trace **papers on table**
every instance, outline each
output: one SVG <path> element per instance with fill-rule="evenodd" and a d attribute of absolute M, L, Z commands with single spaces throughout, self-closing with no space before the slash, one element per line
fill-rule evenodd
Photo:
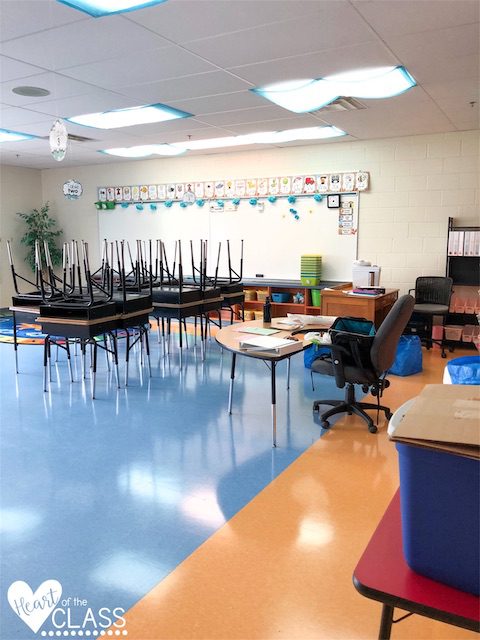
<path fill-rule="evenodd" d="M 275 328 L 255 327 L 245 327 L 238 330 L 244 333 L 250 333 L 258 335 L 267 336 L 280 332 L 280 329 Z"/>
<path fill-rule="evenodd" d="M 258 336 L 254 337 L 241 339 L 239 343 L 240 349 L 245 351 L 267 353 L 271 355 L 286 355 L 303 349 L 303 343 L 298 341 L 267 336 Z"/>

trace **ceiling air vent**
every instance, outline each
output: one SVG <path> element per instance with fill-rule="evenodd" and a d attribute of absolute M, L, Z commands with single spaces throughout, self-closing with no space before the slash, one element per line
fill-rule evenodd
<path fill-rule="evenodd" d="M 87 137 L 73 134 L 69 133 L 67 138 L 71 141 L 78 142 L 84 142 L 93 141 L 94 139 Z"/>
<path fill-rule="evenodd" d="M 339 97 L 331 103 L 320 109 L 320 111 L 348 111 L 366 109 L 365 105 L 353 98 L 349 97 Z"/>

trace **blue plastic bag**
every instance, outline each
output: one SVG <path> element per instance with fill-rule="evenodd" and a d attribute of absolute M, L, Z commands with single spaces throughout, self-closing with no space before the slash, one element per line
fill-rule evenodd
<path fill-rule="evenodd" d="M 463 356 L 450 361 L 447 365 L 448 372 L 450 376 L 452 384 L 475 385 L 480 385 L 480 356 Z"/>
<path fill-rule="evenodd" d="M 326 354 L 330 354 L 330 349 L 328 346 L 324 346 L 316 344 L 313 344 L 304 350 L 304 364 L 305 368 L 310 368 L 314 360 L 319 357 Z"/>
<path fill-rule="evenodd" d="M 421 342 L 418 335 L 401 335 L 397 348 L 395 360 L 389 371 L 390 374 L 401 376 L 409 376 L 421 372 L 423 368 L 422 357 Z"/>

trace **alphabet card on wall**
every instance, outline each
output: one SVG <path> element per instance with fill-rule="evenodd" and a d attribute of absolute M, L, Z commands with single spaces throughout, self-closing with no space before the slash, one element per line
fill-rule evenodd
<path fill-rule="evenodd" d="M 140 190 L 139 186 L 135 185 L 133 185 L 131 190 L 132 198 L 133 201 L 138 201 L 140 198 Z"/>
<path fill-rule="evenodd" d="M 320 193 L 324 193 L 328 192 L 329 186 L 329 176 L 327 175 L 319 175 L 317 178 L 317 191 Z"/>
<path fill-rule="evenodd" d="M 127 202 L 131 200 L 131 187 L 129 186 L 125 186 L 124 188 L 123 186 L 123 191 L 122 195 L 123 201 L 127 201 Z"/>
<path fill-rule="evenodd" d="M 158 197 L 157 189 L 156 185 L 149 185 L 148 188 L 148 199 L 151 200 L 156 200 Z"/>
<path fill-rule="evenodd" d="M 204 185 L 204 196 L 207 198 L 213 198 L 214 196 L 214 183 L 212 182 L 206 182 Z"/>
<path fill-rule="evenodd" d="M 257 195 L 257 180 L 255 179 L 247 179 L 246 186 L 246 195 L 249 196 L 253 196 Z"/>
<path fill-rule="evenodd" d="M 104 187 L 100 187 L 98 190 L 98 200 L 102 202 L 105 202 L 107 199 L 107 189 Z"/>
<path fill-rule="evenodd" d="M 164 200 L 166 197 L 166 185 L 162 184 L 163 185 L 157 185 L 157 196 L 159 200 Z"/>
<path fill-rule="evenodd" d="M 349 191 L 353 191 L 355 188 L 355 174 L 353 173 L 344 173 L 342 179 L 342 190 L 347 192 Z"/>
<path fill-rule="evenodd" d="M 168 201 L 169 200 L 173 200 L 175 197 L 175 184 L 169 183 L 171 184 L 167 184 L 167 190 L 166 188 L 167 194 L 166 193 Z"/>
<path fill-rule="evenodd" d="M 195 182 L 194 189 L 194 193 L 196 198 L 201 199 L 204 197 L 204 183 L 202 182 Z"/>
<path fill-rule="evenodd" d="M 235 195 L 235 183 L 234 179 L 227 179 L 225 182 L 225 196 L 228 197 L 234 197 Z"/>
<path fill-rule="evenodd" d="M 225 195 L 225 184 L 223 180 L 219 181 L 217 181 L 216 180 L 214 189 L 215 197 L 218 198 L 223 198 Z"/>
<path fill-rule="evenodd" d="M 268 179 L 266 178 L 259 178 L 257 184 L 257 195 L 260 196 L 264 196 L 268 195 Z"/>
<path fill-rule="evenodd" d="M 289 195 L 291 192 L 291 178 L 289 177 L 284 177 L 280 178 L 280 193 L 284 195 Z"/>
<path fill-rule="evenodd" d="M 277 177 L 272 177 L 274 178 L 269 178 L 268 183 L 268 189 L 269 195 L 276 195 L 278 194 L 280 189 L 279 180 Z"/>
<path fill-rule="evenodd" d="M 182 200 L 185 192 L 185 185 L 182 183 L 177 183 L 175 186 L 175 198 L 178 199 Z"/>
<path fill-rule="evenodd" d="M 114 201 L 115 199 L 115 191 L 114 187 L 107 187 L 106 192 L 107 197 L 107 201 Z"/>
<path fill-rule="evenodd" d="M 316 180 L 314 176 L 306 176 L 304 180 L 304 185 L 303 192 L 307 194 L 315 193 L 316 189 Z"/>
<path fill-rule="evenodd" d="M 148 200 L 148 186 L 146 185 L 141 185 L 140 188 L 140 200 L 144 201 Z"/>
<path fill-rule="evenodd" d="M 301 194 L 303 193 L 304 181 L 304 177 L 302 176 L 295 176 L 292 181 L 291 190 L 292 194 L 297 195 Z"/>
<path fill-rule="evenodd" d="M 356 177 L 356 188 L 358 191 L 362 191 L 367 189 L 368 188 L 369 176 L 368 172 L 362 171 L 361 172 L 357 172 Z"/>
<path fill-rule="evenodd" d="M 121 201 L 123 197 L 123 188 L 121 187 L 115 187 L 115 201 Z"/>
<path fill-rule="evenodd" d="M 329 183 L 329 190 L 332 192 L 337 192 L 341 190 L 341 178 L 340 174 L 330 174 Z"/>
<path fill-rule="evenodd" d="M 239 181 L 238 178 L 235 182 L 235 195 L 238 197 L 244 197 L 246 194 L 246 181 L 241 179 Z"/>

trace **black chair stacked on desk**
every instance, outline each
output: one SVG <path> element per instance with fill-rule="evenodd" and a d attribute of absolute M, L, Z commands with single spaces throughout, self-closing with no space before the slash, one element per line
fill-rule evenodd
<path fill-rule="evenodd" d="M 243 240 L 241 240 L 240 257 L 240 264 L 238 272 L 232 266 L 230 246 L 230 241 L 227 239 L 227 248 L 228 276 L 218 278 L 217 282 L 224 300 L 221 308 L 230 310 L 230 324 L 232 324 L 235 316 L 242 321 L 244 320 L 244 302 L 245 298 L 242 281 L 243 273 Z M 240 307 L 240 312 L 237 311 L 237 307 Z"/>
<path fill-rule="evenodd" d="M 424 276 L 416 278 L 415 289 L 410 289 L 410 293 L 414 292 L 415 300 L 415 304 L 412 316 L 407 329 L 408 333 L 418 335 L 427 349 L 431 348 L 433 344 L 438 344 L 441 349 L 441 354 L 442 358 L 446 357 L 445 347 L 446 343 L 444 336 L 444 329 L 446 318 L 449 312 L 450 302 L 452 293 L 453 279 L 449 277 L 431 276 Z M 432 338 L 433 320 L 435 316 L 441 318 L 442 334 L 442 339 L 436 339 Z"/>
<path fill-rule="evenodd" d="M 345 400 L 316 400 L 313 404 L 313 411 L 319 411 L 321 405 L 329 405 L 333 407 L 319 415 L 320 425 L 327 430 L 330 426 L 328 418 L 339 413 L 356 414 L 366 421 L 369 431 L 374 434 L 378 429 L 366 411 L 371 409 L 384 412 L 387 420 L 393 415 L 388 407 L 380 404 L 383 391 L 390 385 L 386 376 L 395 359 L 398 342 L 411 316 L 415 302 L 413 296 L 405 295 L 397 300 L 374 336 L 351 332 L 331 330 L 332 341 L 330 354 L 318 358 L 312 362 L 312 372 L 334 376 L 338 388 L 345 388 Z M 361 385 L 364 392 L 368 392 L 377 397 L 377 404 L 357 401 L 355 395 L 355 384 Z"/>
<path fill-rule="evenodd" d="M 157 319 L 157 327 L 162 320 L 162 334 L 164 353 L 169 350 L 171 330 L 171 319 L 178 319 L 179 334 L 180 361 L 182 360 L 183 340 L 183 330 L 187 337 L 186 324 L 186 318 L 202 316 L 202 307 L 203 301 L 201 288 L 197 286 L 185 284 L 183 272 L 181 243 L 179 239 L 175 244 L 175 254 L 172 271 L 170 272 L 164 243 L 158 239 L 157 246 L 155 272 L 152 282 L 152 302 L 153 310 L 150 314 Z M 165 319 L 167 323 L 167 350 L 165 346 Z M 202 340 L 203 338 L 203 330 L 201 326 Z M 175 274 L 178 267 L 178 276 Z M 177 263 L 177 251 L 178 253 L 178 266 Z"/>
<path fill-rule="evenodd" d="M 114 332 L 118 328 L 119 318 L 113 296 L 113 271 L 108 260 L 104 265 L 104 272 L 100 281 L 94 279 L 90 271 L 87 243 L 82 242 L 82 260 L 80 260 L 78 243 L 74 240 L 71 245 L 65 244 L 63 250 L 63 281 L 55 276 L 47 245 L 45 245 L 46 274 L 42 268 L 42 259 L 38 245 L 36 255 L 37 267 L 40 274 L 40 290 L 43 298 L 39 306 L 40 314 L 38 320 L 45 335 L 44 344 L 44 390 L 47 391 L 47 371 L 50 372 L 51 347 L 55 345 L 66 350 L 72 383 L 70 348 L 70 340 L 78 341 L 81 349 L 83 377 L 86 377 L 86 353 L 87 345 L 91 345 L 92 355 L 92 398 L 95 398 L 97 359 L 98 347 L 113 357 L 117 381 L 119 387 L 117 338 Z M 103 336 L 103 344 L 98 341 L 97 336 Z"/>
<path fill-rule="evenodd" d="M 152 276 L 151 269 L 147 269 L 145 251 L 140 240 L 137 244 L 136 258 L 134 262 L 127 242 L 115 242 L 118 269 L 115 289 L 112 297 L 116 310 L 119 315 L 118 329 L 124 331 L 126 343 L 125 350 L 125 385 L 128 386 L 129 374 L 130 352 L 136 345 L 140 343 L 141 366 L 143 362 L 143 348 L 145 350 L 150 376 L 151 372 L 149 341 L 148 335 L 149 331 L 149 316 L 153 310 L 152 303 Z M 130 259 L 131 271 L 126 274 L 125 263 L 125 246 L 127 248 Z M 150 265 L 151 263 L 151 242 L 149 242 Z M 108 251 L 105 242 L 104 255 Z"/>

